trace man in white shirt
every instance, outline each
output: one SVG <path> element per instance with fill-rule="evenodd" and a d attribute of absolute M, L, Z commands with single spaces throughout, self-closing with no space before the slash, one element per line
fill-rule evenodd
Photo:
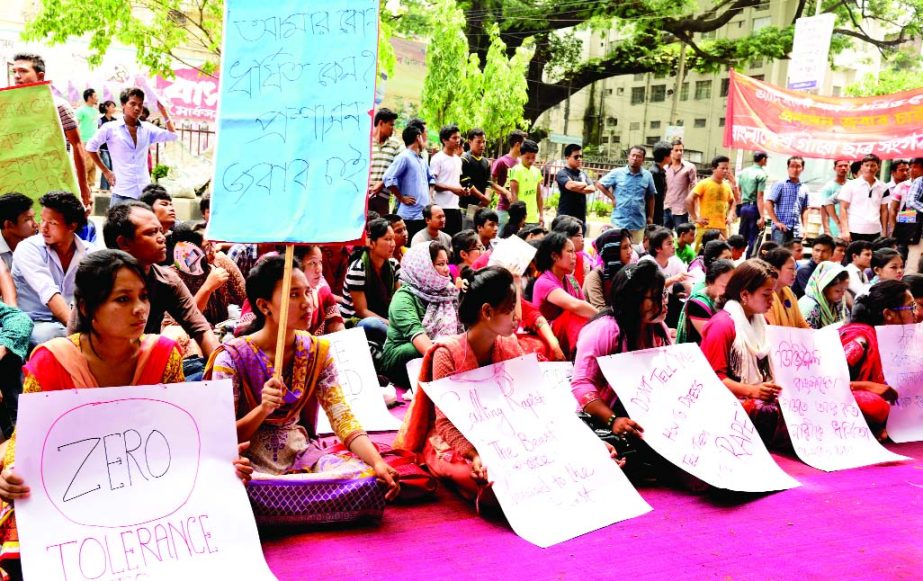
<path fill-rule="evenodd" d="M 846 258 L 848 262 L 846 269 L 849 275 L 849 284 L 848 289 L 852 296 L 856 297 L 867 293 L 871 285 L 869 280 L 866 274 L 866 270 L 870 268 L 873 252 L 871 243 L 864 240 L 858 240 L 849 244 L 846 250 Z"/>
<path fill-rule="evenodd" d="M 36 234 L 38 229 L 33 208 L 33 200 L 18 192 L 10 192 L 0 196 L 0 258 L 5 264 L 8 270 L 12 270 L 12 263 L 13 253 L 20 242 Z"/>
<path fill-rule="evenodd" d="M 129 88 L 122 91 L 120 97 L 123 113 L 123 119 L 104 124 L 87 144 L 86 148 L 88 153 L 112 187 L 111 206 L 130 200 L 139 200 L 143 187 L 150 183 L 147 161 L 147 153 L 152 144 L 178 140 L 178 136 L 175 132 L 175 128 L 163 104 L 158 101 L 157 105 L 167 126 L 166 131 L 150 123 L 139 121 L 143 110 L 144 92 L 138 88 Z M 112 160 L 114 171 L 107 168 L 98 154 L 99 148 L 104 142 L 107 146 Z"/>
<path fill-rule="evenodd" d="M 430 171 L 435 180 L 433 202 L 442 208 L 445 213 L 445 230 L 450 238 L 462 229 L 462 216 L 459 203 L 459 197 L 466 194 L 465 189 L 461 186 L 462 160 L 460 156 L 461 140 L 459 128 L 455 125 L 447 125 L 440 130 L 440 139 L 443 149 L 430 158 Z"/>
<path fill-rule="evenodd" d="M 888 219 L 889 192 L 887 186 L 876 177 L 880 167 L 880 160 L 874 153 L 863 157 L 859 177 L 846 183 L 842 188 L 838 197 L 841 205 L 840 220 L 841 237 L 846 241 L 861 240 L 873 241 L 887 231 Z"/>
<path fill-rule="evenodd" d="M 682 284 L 687 295 L 690 291 L 692 277 L 688 272 L 686 265 L 675 254 L 674 240 L 672 231 L 665 228 L 659 228 L 651 234 L 649 241 L 649 253 L 639 260 L 648 260 L 656 263 L 666 279 L 665 286 L 665 291 L 672 294 L 677 283 Z"/>

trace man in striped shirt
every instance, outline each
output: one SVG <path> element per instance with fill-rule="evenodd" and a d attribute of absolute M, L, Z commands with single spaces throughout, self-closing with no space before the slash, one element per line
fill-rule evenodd
<path fill-rule="evenodd" d="M 398 114 L 386 108 L 381 108 L 376 112 L 373 123 L 372 154 L 370 167 L 369 210 L 377 212 L 381 216 L 389 214 L 390 191 L 384 188 L 383 178 L 384 174 L 396 156 L 403 148 L 403 144 L 393 136 L 394 124 Z"/>

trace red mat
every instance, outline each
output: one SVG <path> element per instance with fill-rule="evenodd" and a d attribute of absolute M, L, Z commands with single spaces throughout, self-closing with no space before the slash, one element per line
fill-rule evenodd
<path fill-rule="evenodd" d="M 914 458 L 910 461 L 831 473 L 815 470 L 790 457 L 775 456 L 781 467 L 803 484 L 797 489 L 765 495 L 736 495 L 714 492 L 699 496 L 665 488 L 641 488 L 641 494 L 655 510 L 647 514 L 546 549 L 540 549 L 516 536 L 502 519 L 484 519 L 454 493 L 441 488 L 437 502 L 414 506 L 389 506 L 381 523 L 285 533 L 263 531 L 263 545 L 267 561 L 279 579 L 468 579 L 472 578 L 527 579 L 691 579 L 923 578 L 923 443 L 887 446 L 897 453 Z"/>

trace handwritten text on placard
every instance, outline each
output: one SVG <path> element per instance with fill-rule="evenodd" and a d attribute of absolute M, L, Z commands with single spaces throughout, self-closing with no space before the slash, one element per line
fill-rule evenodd
<path fill-rule="evenodd" d="M 923 440 L 923 324 L 916 325 L 876 326 L 880 355 L 886 381 L 898 394 L 897 401 L 892 405 L 887 424 L 888 435 L 894 441 L 899 443 Z"/>
<path fill-rule="evenodd" d="M 598 359 L 601 370 L 616 392 L 631 418 L 644 427 L 644 439 L 655 451 L 680 468 L 713 486 L 737 491 L 758 492 L 788 489 L 799 484 L 782 471 L 769 454 L 750 419 L 738 400 L 717 377 L 697 345 L 682 344 L 661 348 L 614 355 Z"/>
<path fill-rule="evenodd" d="M 822 330 L 769 326 L 766 332 L 773 347 L 770 354 L 776 381 L 782 388 L 779 400 L 794 449 L 801 460 L 818 469 L 830 471 L 905 459 L 882 447 L 875 439 L 867 425 L 850 390 L 848 365 L 836 329 L 830 328 Z"/>
<path fill-rule="evenodd" d="M 494 484 L 493 488 L 507 518 L 517 534 L 538 546 L 547 547 L 622 520 L 637 516 L 650 510 L 609 455 L 604 445 L 576 416 L 572 408 L 562 408 L 557 397 L 550 397 L 535 356 L 530 355 L 457 375 L 420 386 L 476 448 Z"/>

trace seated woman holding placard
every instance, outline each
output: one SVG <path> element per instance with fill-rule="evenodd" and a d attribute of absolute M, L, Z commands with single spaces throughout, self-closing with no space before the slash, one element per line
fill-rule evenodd
<path fill-rule="evenodd" d="M 395 498 L 399 489 L 394 470 L 386 464 L 350 410 L 340 386 L 336 367 L 329 351 L 331 343 L 306 332 L 311 301 L 305 274 L 297 267 L 293 268 L 288 312 L 281 312 L 285 259 L 279 255 L 263 257 L 251 271 L 247 279 L 247 294 L 255 316 L 247 335 L 223 344 L 213 352 L 205 371 L 205 379 L 230 379 L 234 386 L 238 441 L 251 441 L 246 454 L 262 481 L 273 476 L 293 474 L 322 473 L 336 480 L 367 479 L 371 487 L 375 479 L 388 485 L 387 499 Z M 325 411 L 338 438 L 348 452 L 326 453 L 316 442 L 315 424 L 319 406 Z M 275 375 L 274 363 L 280 324 L 285 326 L 283 365 L 280 378 Z M 348 506 L 357 518 L 375 511 L 376 497 L 366 494 L 368 505 Z M 318 523 L 324 519 L 303 514 L 305 520 Z M 341 515 L 330 520 L 343 520 Z"/>
<path fill-rule="evenodd" d="M 577 264 L 575 245 L 563 232 L 552 232 L 542 240 L 535 257 L 535 264 L 540 274 L 536 280 L 532 292 L 532 302 L 549 322 L 562 350 L 568 357 L 575 352 L 578 334 L 589 319 L 596 315 L 597 309 L 585 300 L 582 290 L 573 274 Z"/>
<path fill-rule="evenodd" d="M 829 325 L 833 325 L 844 322 L 848 319 L 849 313 L 846 298 L 849 282 L 849 272 L 841 265 L 830 261 L 820 262 L 811 275 L 805 287 L 805 294 L 799 300 L 799 307 L 807 323 L 814 329 L 820 329 Z"/>
<path fill-rule="evenodd" d="M 459 292 L 450 275 L 448 260 L 448 249 L 436 241 L 412 246 L 405 255 L 402 262 L 401 275 L 402 286 L 395 294 L 388 312 L 390 323 L 382 356 L 382 372 L 394 383 L 401 386 L 410 386 L 406 370 L 406 363 L 425 354 L 436 338 L 458 334 L 461 329 L 457 313 Z"/>
<path fill-rule="evenodd" d="M 797 298 L 791 288 L 796 276 L 796 262 L 790 250 L 782 247 L 777 247 L 766 252 L 764 259 L 775 269 L 777 276 L 774 285 L 774 299 L 770 308 L 765 314 L 766 323 L 773 325 L 800 328 L 810 328 L 801 312 Z"/>
<path fill-rule="evenodd" d="M 119 250 L 102 250 L 88 255 L 81 261 L 75 277 L 76 333 L 69 337 L 53 339 L 38 346 L 25 366 L 24 393 L 33 392 L 136 385 L 152 385 L 184 382 L 182 359 L 175 343 L 166 337 L 143 334 L 150 308 L 143 270 L 133 257 Z M 3 466 L 0 475 L 0 534 L 4 543 L 0 559 L 19 559 L 19 547 L 14 510 L 14 501 L 28 496 L 29 488 L 14 471 L 16 433 L 3 446 Z M 247 462 L 238 462 L 238 475 L 245 480 L 251 470 Z"/>
<path fill-rule="evenodd" d="M 778 274 L 770 264 L 760 259 L 749 259 L 736 268 L 725 289 L 723 307 L 703 328 L 701 348 L 715 372 L 732 393 L 738 397 L 766 445 L 785 445 L 789 440 L 777 399 L 781 387 L 774 383 L 769 357 L 771 346 L 766 335 L 766 315 L 773 303 L 775 286 Z"/>
<path fill-rule="evenodd" d="M 850 322 L 839 329 L 840 340 L 844 348 L 850 373 L 850 389 L 871 430 L 881 439 L 888 438 L 884 428 L 890 409 L 890 404 L 896 400 L 898 394 L 887 384 L 883 371 L 875 327 L 881 325 L 909 325 L 915 322 L 914 314 L 915 302 L 907 284 L 903 281 L 889 280 L 873 285 L 868 293 L 856 298 Z"/>

